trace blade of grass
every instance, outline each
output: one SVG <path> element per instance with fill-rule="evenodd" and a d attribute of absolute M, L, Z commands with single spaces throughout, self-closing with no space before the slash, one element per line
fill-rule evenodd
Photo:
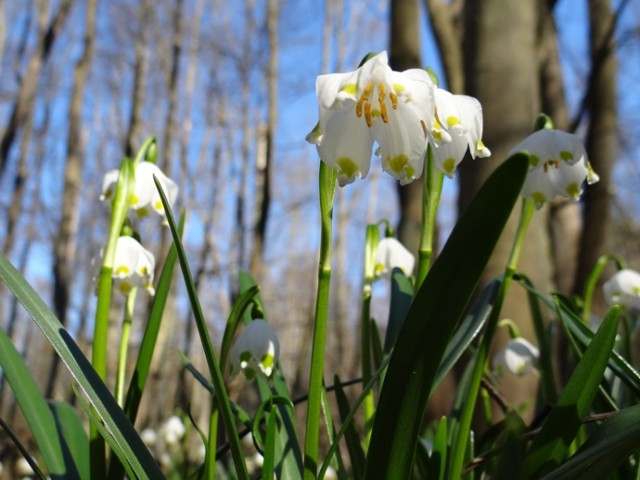
<path fill-rule="evenodd" d="M 66 464 L 73 463 L 78 472 L 79 478 L 86 480 L 90 480 L 90 455 L 88 438 L 77 410 L 66 402 L 52 401 L 49 404 L 55 419 L 59 434 L 63 438 L 62 445 Z"/>
<path fill-rule="evenodd" d="M 580 360 L 544 424 L 540 433 L 536 438 L 530 448 L 525 459 L 524 471 L 527 478 L 538 477 L 558 466 L 563 459 L 567 457 L 569 447 L 582 424 L 582 420 L 588 413 L 596 394 L 614 344 L 618 325 L 619 307 L 613 307 L 609 312 Z"/>
<path fill-rule="evenodd" d="M 230 405 L 222 374 L 219 367 L 204 315 L 199 300 L 197 290 L 194 283 L 184 248 L 179 235 L 170 205 L 159 181 L 154 177 L 155 183 L 162 201 L 177 253 L 188 295 L 207 362 L 214 387 L 215 397 L 230 444 L 232 456 L 237 475 L 242 479 L 249 478 L 241 446 Z M 209 471 L 215 469 L 215 465 L 211 465 Z"/>

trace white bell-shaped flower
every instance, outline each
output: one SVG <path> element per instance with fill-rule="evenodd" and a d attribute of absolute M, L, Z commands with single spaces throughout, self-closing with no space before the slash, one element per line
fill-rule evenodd
<path fill-rule="evenodd" d="M 130 198 L 130 208 L 134 210 L 139 217 L 145 217 L 153 210 L 164 217 L 164 209 L 153 178 L 154 174 L 157 177 L 170 204 L 173 205 L 177 197 L 179 189 L 176 183 L 165 175 L 157 165 L 150 162 L 142 161 L 137 164 L 135 168 L 135 173 L 134 190 Z M 111 200 L 114 194 L 119 176 L 119 170 L 111 170 L 104 176 L 102 191 L 101 200 Z"/>
<path fill-rule="evenodd" d="M 393 237 L 387 237 L 379 241 L 376 251 L 375 256 L 374 272 L 377 278 L 384 276 L 389 275 L 394 268 L 399 268 L 408 276 L 412 275 L 415 263 L 415 257 L 403 244 Z"/>
<path fill-rule="evenodd" d="M 518 376 L 523 376 L 535 369 L 535 364 L 539 356 L 539 349 L 522 337 L 518 337 L 509 340 L 505 346 L 496 354 L 493 361 L 494 365 L 494 370 L 498 376 L 503 376 L 507 371 Z"/>
<path fill-rule="evenodd" d="M 435 165 L 450 178 L 454 178 L 457 165 L 461 162 L 468 148 L 472 158 L 490 156 L 491 152 L 484 144 L 482 140 L 483 126 L 482 108 L 480 102 L 475 98 L 463 95 L 455 95 L 441 88 L 435 88 L 435 96 L 436 114 L 433 119 L 431 133 Z"/>
<path fill-rule="evenodd" d="M 523 151 L 530 155 L 530 168 L 523 187 L 522 195 L 526 198 L 533 198 L 537 208 L 559 196 L 578 200 L 583 192 L 582 186 L 585 180 L 590 184 L 597 182 L 599 178 L 592 169 L 587 157 L 583 142 L 575 135 L 558 130 L 542 129 L 535 132 L 513 149 L 511 153 Z"/>
<path fill-rule="evenodd" d="M 235 377 L 241 370 L 244 374 L 246 379 L 250 381 L 254 379 L 258 372 L 268 378 L 272 376 L 279 359 L 280 348 L 278 339 L 271 327 L 265 320 L 257 319 L 249 323 L 235 341 L 230 354 L 231 358 L 231 375 Z"/>
<path fill-rule="evenodd" d="M 147 250 L 136 240 L 132 237 L 126 236 L 120 236 L 117 241 L 112 275 L 114 280 L 114 284 L 118 290 L 127 295 L 134 287 L 145 288 L 150 295 L 154 295 L 155 291 L 153 285 L 153 280 L 155 264 L 155 259 L 153 254 Z"/>
<path fill-rule="evenodd" d="M 609 306 L 618 305 L 623 306 L 628 310 L 636 312 L 640 311 L 640 273 L 630 269 L 621 269 L 603 284 L 603 289 L 605 298 Z"/>
<path fill-rule="evenodd" d="M 186 428 L 181 418 L 177 415 L 173 415 L 161 426 L 160 433 L 165 443 L 170 446 L 174 446 L 178 444 L 183 437 L 185 436 L 186 432 Z"/>
<path fill-rule="evenodd" d="M 360 68 L 353 72 L 321 75 L 317 78 L 316 89 L 319 105 L 319 124 L 307 137 L 307 141 L 316 144 L 322 161 L 336 169 L 339 184 L 343 186 L 366 176 L 369 170 L 373 144 L 377 141 L 379 148 L 375 151 L 381 157 L 383 169 L 405 185 L 421 175 L 427 143 L 428 126 L 432 124 L 434 108 L 434 84 L 425 70 L 413 69 L 402 72 L 392 71 L 388 64 L 387 52 L 383 52 L 366 61 Z"/>

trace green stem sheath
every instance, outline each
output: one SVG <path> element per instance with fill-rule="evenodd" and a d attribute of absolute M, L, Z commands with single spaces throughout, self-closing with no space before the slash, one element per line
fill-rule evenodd
<path fill-rule="evenodd" d="M 414 289 L 414 294 L 418 291 L 430 268 L 433 249 L 437 212 L 440 200 L 443 185 L 444 175 L 442 172 L 435 168 L 432 148 L 429 144 L 425 158 L 425 171 L 423 177 L 422 229 L 421 234 L 418 259 L 418 267 Z"/>
<path fill-rule="evenodd" d="M 116 400 L 120 406 L 124 408 L 124 387 L 125 383 L 128 346 L 130 335 L 137 288 L 133 288 L 127 296 L 124 313 L 118 358 L 117 371 L 116 375 L 115 396 Z"/>
<path fill-rule="evenodd" d="M 335 190 L 336 171 L 320 162 L 320 197 L 321 237 L 319 270 L 312 349 L 309 385 L 309 397 L 307 409 L 304 461 L 304 480 L 316 479 L 318 461 L 319 435 L 323 381 L 324 356 L 330 288 L 331 265 L 332 223 L 333 202 Z"/>
<path fill-rule="evenodd" d="M 516 268 L 526 233 L 535 208 L 533 201 L 529 199 L 523 199 L 520 218 L 508 263 L 504 273 L 503 281 L 498 296 L 490 314 L 476 357 L 466 401 L 463 406 L 459 421 L 458 433 L 453 441 L 451 449 L 452 454 L 449 472 L 449 478 L 460 478 L 465 457 L 465 452 L 468 442 L 472 418 L 479 392 L 484 371 L 489 358 L 491 344 L 498 324 L 503 304 Z"/>

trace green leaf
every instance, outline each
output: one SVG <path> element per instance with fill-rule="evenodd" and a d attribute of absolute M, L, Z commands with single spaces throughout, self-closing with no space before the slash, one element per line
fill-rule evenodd
<path fill-rule="evenodd" d="M 275 409 L 271 409 L 267 416 L 267 422 L 266 439 L 264 451 L 264 459 L 262 477 L 265 480 L 273 480 L 275 472 L 275 467 L 274 463 L 275 459 L 275 449 L 277 430 L 277 422 L 276 424 L 277 414 Z"/>
<path fill-rule="evenodd" d="M 224 382 L 209 333 L 207 323 L 199 301 L 197 289 L 194 283 L 186 254 L 174 219 L 172 210 L 160 183 L 154 175 L 156 187 L 160 195 L 176 249 L 186 288 L 209 369 L 215 391 L 215 396 L 230 444 L 233 461 L 239 478 L 249 478 L 243 454 Z"/>
<path fill-rule="evenodd" d="M 350 460 L 352 470 L 351 474 L 355 480 L 362 478 L 364 472 L 365 458 L 365 454 L 361 445 L 359 435 L 353 422 L 349 422 L 347 429 L 345 433 L 345 438 Z M 336 401 L 343 426 L 347 417 L 351 409 L 346 395 L 342 387 L 340 378 L 336 375 L 334 379 Z"/>
<path fill-rule="evenodd" d="M 524 471 L 527 478 L 537 477 L 558 466 L 563 459 L 567 457 L 569 447 L 582 424 L 582 420 L 588 413 L 597 391 L 614 345 L 618 325 L 619 307 L 613 307 L 609 312 L 580 360 L 544 424 L 540 433 L 533 442 L 525 459 Z"/>
<path fill-rule="evenodd" d="M 391 277 L 391 291 L 389 316 L 385 338 L 384 349 L 385 354 L 391 352 L 411 304 L 413 297 L 413 286 L 409 278 L 398 268 L 394 268 Z"/>
<path fill-rule="evenodd" d="M 528 155 L 518 153 L 509 158 L 490 176 L 461 217 L 414 299 L 395 346 L 380 395 L 367 461 L 365 479 L 406 478 L 410 476 L 414 450 L 419 433 L 424 411 L 435 376 L 444 354 L 446 346 L 476 286 L 518 197 L 528 168 Z"/>
<path fill-rule="evenodd" d="M 148 376 L 153 354 L 158 336 L 165 306 L 168 297 L 177 256 L 175 245 L 172 245 L 168 252 L 159 280 L 142 340 L 134 371 L 129 386 L 125 403 L 124 410 L 131 422 L 135 423 L 138 409 Z M 178 231 L 181 237 L 184 228 L 185 214 L 184 209 L 180 216 Z"/>
<path fill-rule="evenodd" d="M 599 480 L 606 477 L 632 454 L 640 449 L 640 405 L 635 405 L 619 412 L 614 415 L 598 427 L 572 457 L 545 476 L 543 480 L 559 480 L 563 479 L 570 480 L 578 478 L 582 480 Z"/>
<path fill-rule="evenodd" d="M 63 448 L 58 434 L 54 416 L 22 358 L 7 335 L 4 330 L 0 329 L 0 366 L 8 383 L 14 393 L 18 405 L 23 414 L 35 441 L 47 467 L 50 476 L 55 479 L 70 478 L 80 478 L 74 464 L 66 464 L 63 454 Z"/>
<path fill-rule="evenodd" d="M 74 465 L 78 472 L 78 478 L 90 480 L 90 454 L 88 437 L 83 427 L 82 421 L 76 409 L 66 402 L 55 401 L 51 401 L 49 405 L 53 413 L 59 433 L 63 439 L 62 445 L 65 458 L 65 463 Z"/>
<path fill-rule="evenodd" d="M 470 311 L 447 345 L 444 356 L 436 374 L 432 389 L 432 393 L 442 380 L 466 350 L 483 327 L 492 309 L 495 300 L 499 291 L 501 283 L 500 279 L 495 279 L 484 286 Z"/>
<path fill-rule="evenodd" d="M 433 442 L 433 447 L 429 461 L 428 472 L 426 478 L 445 480 L 446 476 L 447 457 L 448 445 L 448 423 L 446 417 L 442 417 L 439 423 Z"/>
<path fill-rule="evenodd" d="M 48 307 L 21 275 L 0 252 L 0 276 L 42 331 L 89 399 L 91 404 L 107 427 L 108 436 L 107 441 L 113 441 L 137 474 L 143 477 L 164 478 L 157 464 L 124 413 L 120 408 L 110 392 L 72 338 Z"/>

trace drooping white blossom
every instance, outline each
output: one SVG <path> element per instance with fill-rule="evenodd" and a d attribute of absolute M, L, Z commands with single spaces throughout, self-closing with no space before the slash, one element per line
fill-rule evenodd
<path fill-rule="evenodd" d="M 268 378 L 272 376 L 279 359 L 280 348 L 278 339 L 271 327 L 265 320 L 257 319 L 249 323 L 235 341 L 230 354 L 231 364 L 231 375 L 235 377 L 241 370 L 244 374 L 246 379 L 250 381 L 254 379 L 258 372 Z"/>
<path fill-rule="evenodd" d="M 522 196 L 533 199 L 538 209 L 545 203 L 552 200 L 557 196 L 578 200 L 583 192 L 583 184 L 585 180 L 591 185 L 600 179 L 589 164 L 583 142 L 575 135 L 558 130 L 542 129 L 535 132 L 514 148 L 511 152 L 524 151 L 530 155 L 530 168 L 523 187 Z"/>
<path fill-rule="evenodd" d="M 135 169 L 135 175 L 134 188 L 130 198 L 130 208 L 136 212 L 137 216 L 144 217 L 154 211 L 164 217 L 164 209 L 153 178 L 155 174 L 170 204 L 173 205 L 177 197 L 179 188 L 175 182 L 165 175 L 157 165 L 150 162 L 143 161 L 136 164 Z M 110 201 L 114 196 L 119 176 L 119 170 L 110 170 L 105 176 L 103 181 L 102 194 L 99 198 L 104 201 Z"/>
<path fill-rule="evenodd" d="M 173 415 L 160 427 L 160 433 L 165 443 L 170 446 L 176 446 L 184 436 L 186 432 L 186 428 L 181 418 L 177 415 Z"/>
<path fill-rule="evenodd" d="M 435 88 L 435 97 L 436 112 L 431 127 L 431 135 L 435 165 L 450 178 L 455 177 L 457 165 L 461 162 L 468 148 L 472 158 L 481 157 L 488 157 L 491 153 L 482 141 L 483 125 L 482 108 L 480 102 L 475 98 L 464 95 L 455 95 L 441 88 Z"/>
<path fill-rule="evenodd" d="M 608 305 L 619 305 L 624 307 L 628 310 L 637 312 L 640 311 L 640 273 L 630 269 L 621 269 L 604 283 L 603 288 L 604 295 Z"/>
<path fill-rule="evenodd" d="M 393 237 L 387 237 L 379 241 L 375 255 L 374 272 L 377 277 L 388 275 L 395 268 L 400 268 L 408 277 L 412 274 L 415 263 L 415 257 L 403 244 Z"/>
<path fill-rule="evenodd" d="M 495 355 L 493 363 L 495 372 L 499 376 L 503 376 L 507 371 L 518 376 L 523 376 L 535 369 L 535 364 L 539 356 L 539 349 L 522 337 L 518 337 L 509 340 L 505 346 Z"/>
<path fill-rule="evenodd" d="M 128 294 L 133 287 L 144 288 L 153 296 L 155 292 L 153 285 L 153 280 L 155 264 L 155 258 L 153 254 L 147 250 L 136 240 L 132 237 L 126 236 L 120 236 L 117 241 L 112 274 L 115 286 L 121 293 Z"/>
<path fill-rule="evenodd" d="M 412 69 L 402 72 L 391 71 L 385 51 L 366 61 L 360 68 L 353 72 L 321 75 L 317 78 L 316 89 L 319 105 L 319 124 L 307 137 L 307 141 L 316 144 L 321 158 L 326 164 L 337 169 L 338 183 L 343 186 L 366 176 L 369 170 L 373 145 L 376 141 L 378 145 L 376 152 L 381 158 L 383 169 L 405 185 L 421 175 L 428 138 L 428 131 L 434 112 L 434 85 L 426 70 Z"/>

